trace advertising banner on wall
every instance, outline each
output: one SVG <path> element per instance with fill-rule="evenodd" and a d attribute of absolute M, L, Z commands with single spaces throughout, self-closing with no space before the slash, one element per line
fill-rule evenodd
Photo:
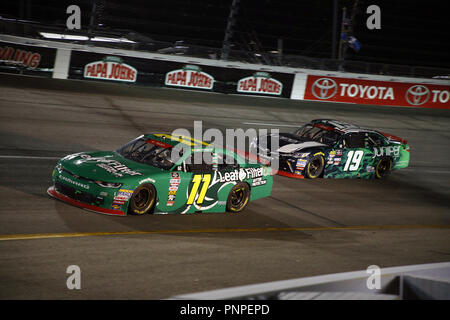
<path fill-rule="evenodd" d="M 277 95 L 281 95 L 283 87 L 283 84 L 279 81 L 271 77 L 270 73 L 264 72 L 257 72 L 252 76 L 243 78 L 238 81 L 237 87 L 237 91 L 241 93 L 251 93 Z"/>
<path fill-rule="evenodd" d="M 185 63 L 167 60 L 113 54 L 109 55 L 95 52 L 72 50 L 68 75 L 69 79 L 96 81 L 113 80 L 124 84 L 160 87 L 164 86 L 176 89 L 186 89 L 204 92 L 211 91 L 220 93 L 271 96 L 289 98 L 294 80 L 294 75 L 289 73 L 273 72 L 269 70 L 251 70 L 240 68 L 234 68 L 230 66 L 214 66 L 197 64 L 193 62 Z"/>
<path fill-rule="evenodd" d="M 165 79 L 165 85 L 170 86 L 190 88 L 212 90 L 214 85 L 214 78 L 209 74 L 202 71 L 201 68 L 195 65 L 186 65 L 181 69 L 174 70 L 167 73 Z"/>
<path fill-rule="evenodd" d="M 48 76 L 52 75 L 56 54 L 56 49 L 22 45 L 16 44 L 14 43 L 0 42 L 0 71 L 12 73 L 33 74 L 40 74 Z"/>
<path fill-rule="evenodd" d="M 399 106 L 433 108 L 450 109 L 450 85 L 424 84 L 418 83 L 396 82 L 373 80 L 368 80 L 334 77 L 328 77 L 312 75 L 308 75 L 306 83 L 304 98 L 306 100 L 328 101 L 376 105 Z"/>
<path fill-rule="evenodd" d="M 85 65 L 83 74 L 85 78 L 97 79 L 117 81 L 130 82 L 136 82 L 137 74 L 137 70 L 133 67 L 129 65 L 124 63 L 120 57 L 110 56 L 106 56 L 102 61 L 96 61 L 89 63 Z"/>

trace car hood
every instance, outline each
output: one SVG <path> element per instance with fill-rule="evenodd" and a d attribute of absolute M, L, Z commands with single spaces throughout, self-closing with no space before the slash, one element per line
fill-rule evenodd
<path fill-rule="evenodd" d="M 282 153 L 291 153 L 312 147 L 326 146 L 327 145 L 308 139 L 301 138 L 293 134 L 289 133 L 281 133 L 277 135 L 273 134 L 265 137 L 263 137 L 267 139 L 260 139 L 259 144 L 260 148 L 265 149 L 270 149 L 277 152 Z M 277 150 L 273 150 L 271 147 L 271 139 L 278 139 L 279 145 Z"/>
<path fill-rule="evenodd" d="M 163 172 L 165 170 L 145 164 L 142 164 L 122 157 L 119 153 L 112 151 L 98 151 L 94 152 L 86 152 L 69 155 L 60 160 L 62 167 L 71 173 L 86 178 L 108 182 L 115 182 L 147 176 Z"/>

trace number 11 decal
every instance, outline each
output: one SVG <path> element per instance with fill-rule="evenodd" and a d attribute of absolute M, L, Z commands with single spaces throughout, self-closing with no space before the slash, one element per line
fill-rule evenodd
<path fill-rule="evenodd" d="M 361 150 L 353 151 L 353 150 L 348 152 L 346 164 L 345 165 L 343 171 L 354 171 L 358 170 L 361 161 L 363 157 L 364 152 Z"/>
<path fill-rule="evenodd" d="M 194 201 L 196 196 L 201 182 L 203 182 L 203 185 L 199 195 L 197 199 L 197 204 L 202 204 L 204 200 L 207 190 L 211 181 L 211 175 L 209 174 L 205 174 L 202 180 L 202 175 L 194 175 L 193 181 L 192 179 L 193 184 L 187 203 L 188 205 L 193 204 Z"/>

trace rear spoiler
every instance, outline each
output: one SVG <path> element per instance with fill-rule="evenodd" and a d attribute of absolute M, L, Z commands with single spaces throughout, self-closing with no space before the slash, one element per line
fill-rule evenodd
<path fill-rule="evenodd" d="M 403 144 L 407 144 L 407 140 L 406 140 L 394 135 L 382 132 L 380 132 L 381 134 L 389 140 L 397 141 L 402 143 Z"/>

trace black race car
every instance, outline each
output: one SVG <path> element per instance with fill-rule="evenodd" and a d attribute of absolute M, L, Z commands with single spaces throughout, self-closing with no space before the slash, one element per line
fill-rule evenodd
<path fill-rule="evenodd" d="M 410 151 L 407 141 L 393 135 L 370 129 L 365 129 L 352 124 L 336 120 L 318 119 L 304 125 L 292 133 L 280 133 L 279 135 L 261 136 L 251 142 L 250 153 L 257 156 L 260 161 L 267 164 L 271 163 L 273 168 L 278 168 L 278 174 L 290 177 L 299 178 L 307 177 L 312 179 L 320 177 L 329 178 L 382 178 L 386 176 L 393 170 L 404 168 L 409 165 Z M 278 140 L 278 148 L 272 148 L 270 142 Z"/>

